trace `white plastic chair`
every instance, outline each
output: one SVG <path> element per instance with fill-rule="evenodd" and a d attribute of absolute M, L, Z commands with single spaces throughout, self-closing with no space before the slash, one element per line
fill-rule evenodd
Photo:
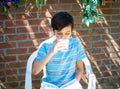
<path fill-rule="evenodd" d="M 37 51 L 34 51 L 30 56 L 28 59 L 26 67 L 25 81 L 25 89 L 32 89 L 32 66 L 33 62 L 35 59 L 37 55 Z"/>
<path fill-rule="evenodd" d="M 25 89 L 32 89 L 32 65 L 34 60 L 37 55 L 37 51 L 36 51 L 32 53 L 28 59 L 26 69 L 25 82 Z M 91 65 L 88 59 L 89 58 L 85 58 L 84 60 L 83 58 L 83 61 L 85 65 L 86 71 L 89 79 L 88 88 L 86 89 L 96 89 L 96 79 L 95 75 L 92 70 Z"/>
<path fill-rule="evenodd" d="M 88 84 L 88 88 L 86 89 L 96 89 L 96 78 L 95 74 L 94 74 L 89 60 L 87 59 L 89 58 L 85 58 L 82 60 L 84 63 L 85 67 L 87 75 L 87 76 L 89 79 L 88 78 L 89 83 Z"/>

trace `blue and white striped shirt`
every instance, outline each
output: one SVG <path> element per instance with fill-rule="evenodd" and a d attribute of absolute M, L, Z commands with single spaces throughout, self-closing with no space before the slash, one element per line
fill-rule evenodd
<path fill-rule="evenodd" d="M 81 60 L 86 57 L 86 55 L 83 49 L 81 44 L 78 40 L 78 39 L 71 37 L 69 39 L 69 50 L 65 52 L 62 52 L 60 51 L 54 55 L 46 65 L 45 67 L 44 74 L 44 78 L 43 76 L 42 81 L 46 82 L 51 83 L 59 87 L 60 87 L 66 83 L 74 79 L 76 74 L 76 62 L 77 60 Z M 41 60 L 45 55 L 46 57 L 46 55 L 54 45 L 55 44 L 54 37 L 52 37 L 47 40 L 43 41 L 40 45 L 37 57 L 36 56 L 36 60 Z"/>

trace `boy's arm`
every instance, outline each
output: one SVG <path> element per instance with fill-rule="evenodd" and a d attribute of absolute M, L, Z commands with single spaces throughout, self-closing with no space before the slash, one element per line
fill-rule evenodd
<path fill-rule="evenodd" d="M 34 61 L 32 71 L 33 75 L 37 75 L 44 67 L 48 62 L 54 54 L 55 53 L 51 50 L 44 58 L 38 61 L 39 60 L 36 60 Z"/>
<path fill-rule="evenodd" d="M 83 64 L 82 60 L 78 60 L 76 64 L 76 78 L 79 82 L 82 77 L 84 71 Z"/>

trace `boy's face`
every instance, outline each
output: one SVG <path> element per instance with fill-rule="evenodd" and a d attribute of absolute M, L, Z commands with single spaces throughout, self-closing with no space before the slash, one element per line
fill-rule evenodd
<path fill-rule="evenodd" d="M 63 29 L 59 31 L 55 30 L 55 36 L 60 39 L 69 39 L 69 37 L 70 37 L 72 33 L 72 29 L 71 25 L 64 27 Z"/>

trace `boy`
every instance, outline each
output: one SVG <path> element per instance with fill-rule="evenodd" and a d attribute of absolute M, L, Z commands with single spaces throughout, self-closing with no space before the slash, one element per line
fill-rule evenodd
<path fill-rule="evenodd" d="M 57 12 L 53 17 L 51 21 L 52 29 L 53 27 L 54 36 L 46 40 L 41 43 L 38 52 L 38 54 L 35 61 L 33 65 L 33 74 L 36 75 L 43 69 L 44 71 L 44 75 L 42 79 L 41 89 L 82 89 L 82 87 L 79 82 L 83 74 L 83 64 L 82 59 L 86 58 L 86 55 L 83 49 L 81 44 L 78 40 L 78 39 L 71 36 L 72 34 L 73 29 L 74 25 L 73 17 L 69 14 L 66 12 Z"/>

